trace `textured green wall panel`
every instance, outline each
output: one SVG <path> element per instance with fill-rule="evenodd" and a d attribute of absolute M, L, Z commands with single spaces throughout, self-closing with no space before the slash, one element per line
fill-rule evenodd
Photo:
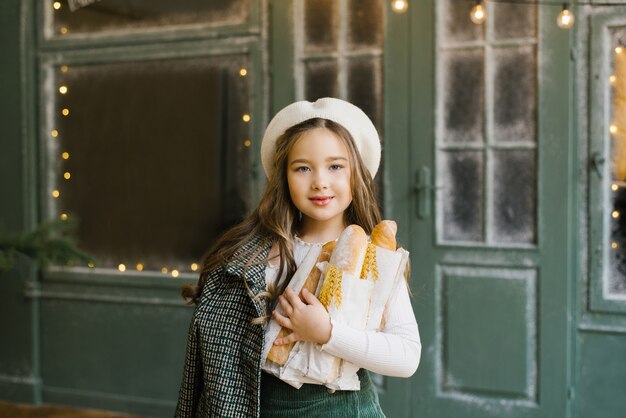
<path fill-rule="evenodd" d="M 580 333 L 579 371 L 577 388 L 575 398 L 574 417 L 579 418 L 593 417 L 598 418 L 610 418 L 623 417 L 626 409 L 626 334 L 606 334 L 591 332 L 593 333 Z"/>

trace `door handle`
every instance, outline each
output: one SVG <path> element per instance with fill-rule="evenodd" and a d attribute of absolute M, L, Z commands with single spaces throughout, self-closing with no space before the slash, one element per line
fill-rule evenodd
<path fill-rule="evenodd" d="M 417 207 L 417 218 L 424 219 L 430 215 L 431 201 L 432 191 L 440 188 L 441 187 L 436 187 L 431 184 L 431 173 L 429 168 L 425 166 L 422 166 L 417 173 L 416 182 L 414 187 L 414 191 L 417 196 L 416 209 Z"/>

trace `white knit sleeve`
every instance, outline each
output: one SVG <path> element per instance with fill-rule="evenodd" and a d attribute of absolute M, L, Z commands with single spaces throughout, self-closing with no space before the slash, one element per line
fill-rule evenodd
<path fill-rule="evenodd" d="M 336 356 L 342 358 L 358 366 L 379 374 L 398 377 L 409 377 L 414 374 L 419 364 L 421 353 L 421 343 L 416 319 L 412 308 L 407 286 L 405 280 L 400 280 L 399 284 L 393 292 L 387 305 L 384 317 L 384 325 L 381 331 L 356 330 L 346 325 L 332 321 L 331 339 L 319 349 Z"/>

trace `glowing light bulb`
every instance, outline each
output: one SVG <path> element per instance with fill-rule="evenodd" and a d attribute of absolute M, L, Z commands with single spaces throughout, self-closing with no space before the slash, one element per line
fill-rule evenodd
<path fill-rule="evenodd" d="M 118 269 L 120 272 L 124 272 L 126 270 L 126 266 L 124 264 L 120 264 L 118 265 Z"/>
<path fill-rule="evenodd" d="M 616 125 L 611 125 L 609 129 L 610 133 L 612 134 L 616 134 L 618 131 L 618 129 Z"/>
<path fill-rule="evenodd" d="M 87 262 L 89 263 L 87 264 L 89 268 L 95 268 L 95 264 L 94 263 L 90 261 L 91 262 Z"/>
<path fill-rule="evenodd" d="M 245 113 L 242 117 L 243 121 L 245 122 L 249 122 L 251 119 L 250 115 L 246 114 Z"/>
<path fill-rule="evenodd" d="M 251 146 L 251 142 L 250 140 L 246 140 L 245 142 L 244 140 L 244 145 L 245 147 L 249 147 Z"/>
<path fill-rule="evenodd" d="M 198 267 L 198 264 L 196 263 L 192 263 L 191 266 L 190 265 L 192 271 L 197 271 Z"/>
<path fill-rule="evenodd" d="M 51 136 L 55 138 L 58 137 L 58 130 L 52 130 L 51 132 Z"/>
<path fill-rule="evenodd" d="M 63 65 L 60 67 L 60 71 L 63 73 L 67 73 L 69 71 L 69 67 L 67 65 Z"/>
<path fill-rule="evenodd" d="M 243 68 L 241 68 L 239 72 L 240 76 L 244 77 L 245 76 L 247 75 L 247 69 Z"/>
<path fill-rule="evenodd" d="M 52 195 L 54 198 L 58 198 L 60 195 L 60 194 L 59 190 L 54 190 L 52 191 Z"/>
<path fill-rule="evenodd" d="M 67 86 L 60 86 L 59 88 L 59 92 L 62 94 L 66 94 L 68 91 L 68 90 Z"/>
<path fill-rule="evenodd" d="M 70 172 L 65 172 L 64 174 L 64 178 L 67 180 L 68 180 L 72 177 L 71 176 Z"/>
<path fill-rule="evenodd" d="M 65 108 L 61 110 L 63 111 L 61 112 L 63 116 L 68 116 L 70 112 L 69 109 Z"/>
<path fill-rule="evenodd" d="M 399 14 L 404 13 L 406 12 L 409 6 L 408 1 L 404 0 L 395 0 L 391 1 L 391 7 L 393 11 Z"/>
<path fill-rule="evenodd" d="M 68 28 L 66 27 L 61 27 L 59 31 L 62 35 L 64 35 L 68 33 Z"/>
<path fill-rule="evenodd" d="M 616 76 L 615 75 L 611 75 L 609 78 L 610 83 L 613 84 L 614 84 L 616 80 Z"/>
<path fill-rule="evenodd" d="M 486 19 L 486 10 L 483 4 L 482 0 L 476 0 L 476 3 L 470 12 L 470 18 L 473 23 L 477 25 L 480 25 L 484 23 Z"/>
<path fill-rule="evenodd" d="M 68 152 L 64 152 L 62 153 L 62 157 L 64 160 L 68 160 L 70 157 L 69 153 Z"/>
<path fill-rule="evenodd" d="M 161 272 L 165 274 L 168 273 L 168 269 L 167 267 L 163 267 L 161 270 Z"/>
<path fill-rule="evenodd" d="M 137 271 L 141 271 L 145 268 L 144 267 L 142 263 L 138 263 L 136 266 Z"/>
<path fill-rule="evenodd" d="M 179 271 L 175 269 L 171 271 L 171 273 L 174 278 L 178 277 L 179 275 Z"/>
<path fill-rule="evenodd" d="M 616 184 L 612 184 L 611 188 L 613 192 L 614 191 L 617 191 L 619 188 L 620 187 Z"/>
<path fill-rule="evenodd" d="M 60 219 L 64 221 L 66 221 L 68 219 L 68 215 L 64 213 L 60 214 Z"/>
<path fill-rule="evenodd" d="M 62 6 L 62 4 L 60 2 L 56 1 L 53 3 L 53 7 L 55 10 L 59 10 Z"/>
<path fill-rule="evenodd" d="M 611 244 L 611 248 L 614 249 L 615 249 L 619 246 L 618 245 L 616 242 L 612 242 Z"/>
<path fill-rule="evenodd" d="M 615 219 L 617 219 L 620 215 L 621 214 L 617 211 L 613 211 L 612 213 L 612 217 Z"/>
<path fill-rule="evenodd" d="M 623 53 L 624 49 L 622 46 L 619 46 L 615 48 L 615 52 L 616 54 L 620 54 Z"/>
<path fill-rule="evenodd" d="M 569 9 L 569 5 L 564 2 L 562 10 L 557 17 L 557 24 L 559 28 L 564 29 L 570 29 L 573 25 L 575 20 L 574 16 Z"/>

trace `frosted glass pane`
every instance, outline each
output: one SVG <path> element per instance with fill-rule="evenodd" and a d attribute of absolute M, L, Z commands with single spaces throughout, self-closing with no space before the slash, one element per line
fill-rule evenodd
<path fill-rule="evenodd" d="M 332 0 L 304 0 L 304 48 L 305 52 L 335 51 L 337 49 L 338 35 L 338 1 Z"/>
<path fill-rule="evenodd" d="M 484 72 L 483 49 L 478 50 L 446 52 L 443 56 L 443 67 L 444 73 L 443 84 L 444 116 L 444 133 L 443 140 L 447 142 L 483 142 Z"/>
<path fill-rule="evenodd" d="M 305 62 L 305 100 L 314 101 L 322 97 L 338 97 L 338 71 L 337 62 L 333 60 L 325 60 L 321 61 L 311 61 Z"/>
<path fill-rule="evenodd" d="M 475 25 L 470 19 L 469 15 L 474 3 L 470 1 L 448 0 L 438 0 L 437 2 L 440 8 L 439 11 L 443 16 L 443 40 L 444 45 L 451 42 L 479 40 L 483 38 L 484 25 Z"/>
<path fill-rule="evenodd" d="M 494 137 L 496 141 L 536 141 L 537 105 L 537 83 L 536 50 L 532 45 L 527 47 L 494 49 L 494 58 L 495 73 L 494 80 Z"/>
<path fill-rule="evenodd" d="M 536 238 L 536 158 L 534 150 L 509 150 L 494 152 L 494 182 L 493 203 L 494 241 L 508 243 L 534 243 Z"/>
<path fill-rule="evenodd" d="M 516 0 L 522 4 L 500 3 L 495 3 L 492 5 L 493 9 L 494 33 L 495 38 L 503 39 L 518 38 L 530 38 L 535 37 L 537 24 L 537 9 L 536 5 L 531 4 L 526 0 Z"/>
<path fill-rule="evenodd" d="M 608 291 L 615 294 L 626 295 L 626 53 L 612 54 L 613 60 L 612 74 L 614 79 L 611 84 L 612 96 L 611 100 L 612 106 L 612 113 L 610 117 L 609 139 L 611 146 L 611 154 L 610 158 L 612 179 L 609 194 L 609 204 L 605 212 L 609 217 L 610 236 L 608 244 L 610 265 L 608 269 L 610 273 L 605 276 L 608 281 Z M 626 28 L 613 32 L 613 39 L 611 50 L 626 41 Z"/>
<path fill-rule="evenodd" d="M 382 123 L 381 112 L 382 94 L 381 90 L 382 78 L 382 67 L 381 58 L 356 58 L 349 61 L 348 70 L 348 100 L 362 109 L 372 120 L 380 133 Z"/>
<path fill-rule="evenodd" d="M 384 6 L 385 2 L 382 0 L 349 0 L 348 10 L 349 10 L 348 16 L 349 22 L 348 41 L 349 49 L 357 49 L 360 47 L 382 47 L 384 18 Z"/>
<path fill-rule="evenodd" d="M 480 242 L 484 240 L 483 229 L 483 202 L 484 188 L 483 175 L 484 171 L 483 156 L 482 152 L 441 152 L 441 160 L 440 177 L 437 183 L 442 185 L 440 200 L 443 218 L 443 239 L 447 241 L 467 241 Z"/>
<path fill-rule="evenodd" d="M 53 187 L 61 193 L 58 199 L 51 199 L 55 216 L 65 213 L 80 220 L 78 235 L 80 247 L 94 255 L 100 267 L 116 267 L 120 262 L 132 269 L 139 262 L 148 270 L 172 269 L 189 270 L 192 262 L 197 262 L 212 240 L 227 227 L 238 221 L 251 206 L 252 198 L 250 191 L 251 149 L 245 141 L 250 138 L 250 124 L 244 122 L 242 116 L 249 112 L 247 79 L 239 75 L 239 69 L 248 65 L 246 57 L 221 57 L 76 66 L 55 69 L 54 109 L 51 128 L 57 131 L 47 142 L 54 169 Z M 67 88 L 66 94 L 59 94 L 60 85 Z M 70 113 L 63 117 L 63 109 Z"/>
<path fill-rule="evenodd" d="M 53 20 L 53 33 L 57 35 L 62 34 L 67 30 L 67 34 L 90 33 L 144 28 L 195 24 L 204 23 L 229 24 L 242 23 L 248 19 L 248 0 L 188 0 L 182 1 L 160 0 L 101 0 L 71 12 L 67 0 L 60 0 L 61 6 L 58 10 L 52 8 L 53 1 L 48 2 Z"/>

